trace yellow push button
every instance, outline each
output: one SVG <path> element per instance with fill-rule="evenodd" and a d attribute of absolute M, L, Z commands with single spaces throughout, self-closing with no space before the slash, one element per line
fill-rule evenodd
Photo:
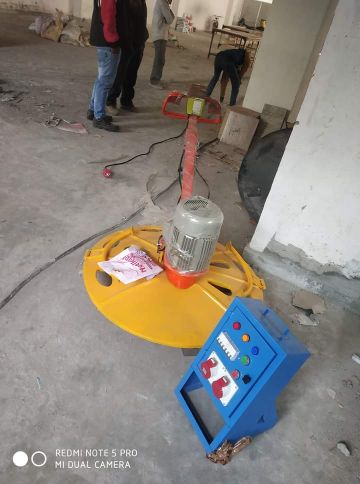
<path fill-rule="evenodd" d="M 248 334 L 244 334 L 242 337 L 243 342 L 249 342 L 250 340 L 250 336 Z"/>

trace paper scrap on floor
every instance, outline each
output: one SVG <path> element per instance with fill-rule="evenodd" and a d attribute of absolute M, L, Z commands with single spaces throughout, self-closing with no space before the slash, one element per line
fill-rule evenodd
<path fill-rule="evenodd" d="M 107 261 L 99 262 L 98 265 L 108 274 L 115 277 L 125 284 L 129 284 L 145 277 L 148 281 L 164 270 L 159 266 L 141 249 L 135 246 L 131 246 L 123 251 L 113 258 Z"/>

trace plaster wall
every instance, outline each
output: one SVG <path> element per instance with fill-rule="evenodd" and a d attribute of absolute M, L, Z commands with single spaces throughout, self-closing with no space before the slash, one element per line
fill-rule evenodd
<path fill-rule="evenodd" d="M 329 0 L 275 0 L 269 11 L 268 23 L 261 42 L 244 101 L 245 107 L 261 112 L 265 103 L 291 110 L 302 80 L 329 5 Z"/>
<path fill-rule="evenodd" d="M 24 0 L 26 1 L 18 0 L 0 0 L 0 6 L 3 7 L 14 8 L 46 12 L 53 12 L 58 9 L 65 13 L 80 17 L 90 17 L 92 10 L 92 0 Z"/>
<path fill-rule="evenodd" d="M 355 104 L 360 88 L 360 69 L 358 58 L 360 47 L 360 6 L 358 0 L 339 0 L 335 15 L 298 117 L 299 125 L 295 127 L 285 152 L 254 236 L 250 244 L 251 249 L 261 252 L 268 248 L 318 271 L 336 271 L 348 277 L 360 277 L 360 192 L 359 188 L 360 170 L 360 151 L 359 147 L 360 113 Z"/>

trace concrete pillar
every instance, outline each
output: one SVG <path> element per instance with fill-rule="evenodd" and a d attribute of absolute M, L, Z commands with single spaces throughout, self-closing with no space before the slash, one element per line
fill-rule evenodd
<path fill-rule="evenodd" d="M 80 5 L 81 3 L 80 16 L 82 18 L 91 18 L 93 9 L 93 0 L 81 0 Z"/>
<path fill-rule="evenodd" d="M 330 0 L 329 6 L 326 13 L 315 43 L 313 51 L 311 55 L 297 94 L 291 111 L 288 117 L 288 122 L 292 123 L 296 122 L 298 114 L 302 104 L 308 87 L 316 66 L 318 58 L 321 53 L 325 40 L 334 17 L 335 10 L 339 0 Z"/>
<path fill-rule="evenodd" d="M 258 22 L 260 22 L 260 18 L 268 19 L 270 12 L 272 8 L 272 5 L 264 2 L 263 3 L 259 1 L 255 0 L 244 0 L 243 4 L 242 15 L 245 19 L 248 25 L 254 26 L 259 12 L 260 11 Z"/>
<path fill-rule="evenodd" d="M 232 21 L 234 17 L 234 13 L 236 6 L 236 0 L 229 0 L 225 14 L 223 23 L 226 25 L 232 24 Z"/>
<path fill-rule="evenodd" d="M 360 114 L 358 103 L 360 88 L 360 66 L 359 61 L 360 41 L 360 6 L 358 0 L 339 0 L 335 15 L 298 117 L 299 125 L 295 127 L 287 147 L 254 236 L 250 244 L 250 249 L 261 252 L 267 248 L 298 262 L 304 266 L 319 272 L 336 271 L 348 277 L 360 277 L 360 192 L 359 188 L 360 170 L 360 150 L 359 146 Z"/>
<path fill-rule="evenodd" d="M 265 103 L 270 104 L 291 110 L 302 79 L 329 4 L 329 0 L 275 0 L 271 6 L 267 26 L 257 56 L 244 101 L 245 107 L 261 112 Z"/>

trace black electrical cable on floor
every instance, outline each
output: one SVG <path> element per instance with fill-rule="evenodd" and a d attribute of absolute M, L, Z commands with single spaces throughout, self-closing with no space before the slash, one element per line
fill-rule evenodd
<path fill-rule="evenodd" d="M 0 310 L 4 308 L 23 288 L 39 275 L 47 269 L 64 258 L 95 239 L 107 234 L 120 228 L 145 210 L 148 204 L 143 203 L 137 210 L 127 217 L 121 222 L 94 234 L 85 239 L 84 239 L 55 258 L 36 269 L 25 279 L 18 284 L 0 303 Z M 169 190 L 178 182 L 178 178 L 176 178 L 163 190 L 150 200 L 155 203 L 157 199 L 167 192 Z"/>
<path fill-rule="evenodd" d="M 111 167 L 124 165 L 129 163 L 140 157 L 149 155 L 154 147 L 161 144 L 174 140 L 181 138 L 185 133 L 188 125 L 188 122 L 185 127 L 180 134 L 151 144 L 147 152 L 136 155 L 127 160 L 120 162 L 114 162 L 109 164 L 104 167 L 104 169 L 111 168 Z"/>
<path fill-rule="evenodd" d="M 219 142 L 219 140 L 217 137 L 205 143 L 201 144 L 200 145 L 198 151 L 202 151 L 204 149 L 208 146 L 216 142 L 216 141 Z"/>
<path fill-rule="evenodd" d="M 206 186 L 208 191 L 207 196 L 208 199 L 210 199 L 211 193 L 209 184 L 202 174 L 200 172 L 198 168 L 199 167 L 196 167 L 196 171 L 197 173 L 204 182 Z"/>
<path fill-rule="evenodd" d="M 52 260 L 45 263 L 43 265 L 31 272 L 29 276 L 18 284 L 5 298 L 0 301 L 0 310 L 4 308 L 22 289 L 39 275 L 46 270 L 64 258 L 95 239 L 107 234 L 118 229 L 144 211 L 147 205 L 145 202 L 137 210 L 127 217 L 121 222 L 94 234 L 81 241 L 56 257 Z M 137 158 L 149 154 L 154 146 L 164 143 L 168 141 L 180 138 L 185 132 L 187 128 L 187 124 L 185 128 L 180 135 L 178 135 L 159 142 L 153 143 L 146 154 L 141 154 L 121 163 L 115 163 L 107 166 L 114 166 L 128 163 Z M 163 190 L 155 196 L 152 200 L 154 202 L 165 193 L 169 190 L 179 181 L 181 185 L 181 179 L 178 177 Z M 199 151 L 216 141 L 218 139 L 215 139 L 200 146 Z M 184 153 L 183 151 L 178 170 L 180 175 Z M 201 174 L 197 171 L 198 173 L 209 188 L 208 184 Z"/>
<path fill-rule="evenodd" d="M 199 170 L 199 169 L 196 165 L 196 171 L 197 173 L 206 185 L 208 192 L 207 197 L 209 200 L 211 196 L 211 192 L 210 187 L 208 182 Z M 198 151 L 199 152 L 203 150 L 208 146 L 216 142 L 217 141 L 219 141 L 218 138 L 214 138 L 214 139 L 200 145 Z"/>
<path fill-rule="evenodd" d="M 178 181 L 180 188 L 181 191 L 182 189 L 182 165 L 185 152 L 183 149 L 183 151 L 180 160 L 178 168 Z"/>
<path fill-rule="evenodd" d="M 200 172 L 197 166 L 195 167 L 197 173 L 204 182 L 206 186 L 208 191 L 207 198 L 210 199 L 210 197 L 211 193 L 209 184 L 205 178 Z M 217 141 L 219 141 L 218 138 L 214 138 L 208 142 L 201 144 L 200 145 L 198 149 L 198 153 L 210 145 Z M 182 166 L 184 154 L 184 150 L 183 152 L 180 161 L 179 168 L 178 166 L 179 181 L 180 189 L 182 189 L 182 181 L 181 177 L 182 171 Z M 178 200 L 178 204 L 180 202 L 181 196 L 180 196 Z"/>

